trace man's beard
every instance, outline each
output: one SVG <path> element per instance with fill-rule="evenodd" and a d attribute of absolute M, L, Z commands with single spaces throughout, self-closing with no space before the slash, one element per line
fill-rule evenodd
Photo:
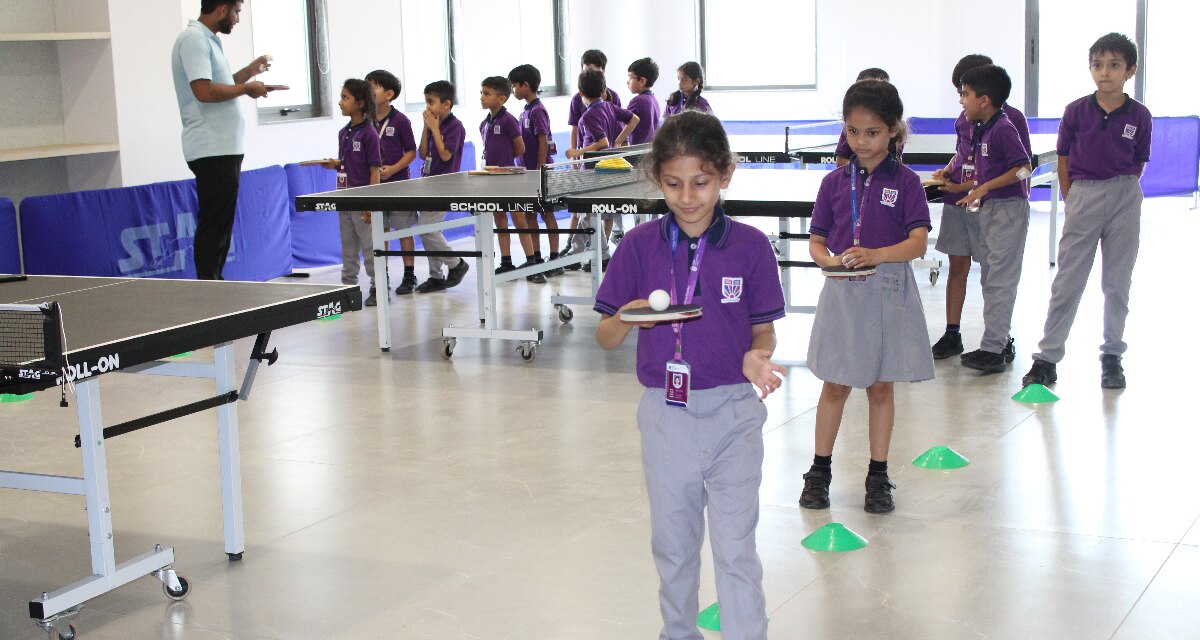
<path fill-rule="evenodd" d="M 231 34 L 232 29 L 234 26 L 234 22 L 231 16 L 227 16 L 218 23 L 218 31 L 223 34 Z"/>

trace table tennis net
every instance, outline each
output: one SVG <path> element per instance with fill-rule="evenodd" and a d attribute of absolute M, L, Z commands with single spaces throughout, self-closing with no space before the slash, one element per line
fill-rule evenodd
<path fill-rule="evenodd" d="M 633 166 L 627 171 L 606 172 L 603 168 L 597 170 L 598 159 L 594 157 L 544 165 L 541 170 L 541 191 L 543 199 L 552 202 L 556 202 L 569 195 L 589 192 L 634 183 L 646 177 L 639 161 L 649 150 L 648 145 L 617 153 L 606 155 L 604 159 L 615 158 L 623 159 Z"/>
<path fill-rule="evenodd" d="M 32 365 L 42 369 L 57 370 L 62 360 L 62 329 L 60 308 L 56 302 L 38 305 L 0 305 L 0 367 L 14 367 Z"/>
<path fill-rule="evenodd" d="M 843 122 L 836 120 L 785 126 L 785 151 L 788 155 L 817 147 L 837 144 L 844 127 Z"/>

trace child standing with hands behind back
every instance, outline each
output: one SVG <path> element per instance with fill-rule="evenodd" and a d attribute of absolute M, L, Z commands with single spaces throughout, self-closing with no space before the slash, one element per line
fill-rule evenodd
<path fill-rule="evenodd" d="M 697 639 L 698 589 L 706 504 L 715 566 L 723 638 L 727 640 L 766 639 L 766 619 L 761 566 L 755 542 L 763 457 L 762 429 L 768 413 L 755 388 L 764 396 L 779 388 L 786 370 L 770 361 L 776 342 L 773 322 L 784 317 L 784 300 L 773 250 L 765 234 L 726 215 L 719 205 L 721 189 L 728 186 L 736 164 L 720 122 L 709 114 L 689 111 L 664 122 L 641 164 L 663 193 L 670 212 L 657 221 L 634 227 L 619 245 L 596 297 L 595 309 L 602 314 L 595 338 L 604 349 L 616 348 L 634 328 L 619 318 L 621 311 L 649 306 L 647 298 L 655 289 L 669 290 L 672 303 L 701 304 L 703 316 L 693 321 L 638 324 L 637 377 L 645 387 L 637 412 L 644 472 L 651 509 L 652 549 L 660 580 L 661 638 Z M 667 377 L 672 376 L 671 395 L 666 393 Z"/>
<path fill-rule="evenodd" d="M 903 142 L 903 104 L 893 84 L 866 79 L 851 86 L 843 99 L 843 115 L 847 135 L 853 154 L 849 163 L 830 172 L 823 180 L 812 213 L 810 245 L 811 258 L 821 267 L 876 268 L 874 275 L 826 278 L 818 303 L 808 351 L 808 368 L 824 383 L 816 414 L 814 463 L 806 475 L 799 506 L 809 509 L 828 509 L 833 447 L 839 430 L 845 404 L 853 388 L 865 388 L 868 397 L 870 454 L 864 508 L 870 514 L 893 511 L 892 485 L 886 469 L 895 411 L 893 383 L 933 379 L 934 370 L 922 305 L 909 261 L 924 255 L 931 223 L 924 188 L 917 174 L 896 160 L 897 147 Z"/>
<path fill-rule="evenodd" d="M 337 189 L 379 184 L 381 157 L 379 136 L 373 125 L 371 116 L 375 109 L 374 93 L 369 83 L 363 80 L 347 79 L 342 89 L 339 104 L 342 114 L 350 118 L 349 123 L 339 131 L 339 154 L 337 160 L 325 160 L 321 166 L 338 171 Z M 375 306 L 377 302 L 370 212 L 343 212 L 338 212 L 343 264 L 341 278 L 343 285 L 357 285 L 360 255 L 365 263 L 371 286 L 368 297 L 364 301 L 364 306 Z"/>

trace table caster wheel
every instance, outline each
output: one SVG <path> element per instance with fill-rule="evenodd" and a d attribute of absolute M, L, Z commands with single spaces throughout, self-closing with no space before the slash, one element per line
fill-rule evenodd
<path fill-rule="evenodd" d="M 532 363 L 536 357 L 536 346 L 532 344 L 522 344 L 517 347 L 517 349 L 525 363 Z"/>
<path fill-rule="evenodd" d="M 227 553 L 228 561 L 234 562 L 241 561 L 243 557 L 243 553 Z"/>
<path fill-rule="evenodd" d="M 936 285 L 939 278 L 939 270 L 931 270 L 929 274 L 929 278 L 931 285 Z"/>
<path fill-rule="evenodd" d="M 180 586 L 179 590 L 172 590 L 167 582 L 163 582 L 163 590 L 167 597 L 174 601 L 179 601 L 185 599 L 189 593 L 190 587 L 187 579 L 182 576 L 177 576 Z"/>
<path fill-rule="evenodd" d="M 449 360 L 453 355 L 456 344 L 456 339 L 451 338 L 443 341 L 441 352 L 443 358 Z"/>
<path fill-rule="evenodd" d="M 558 317 L 561 323 L 568 323 L 572 321 L 574 314 L 572 310 L 567 305 L 559 305 L 558 310 Z"/>

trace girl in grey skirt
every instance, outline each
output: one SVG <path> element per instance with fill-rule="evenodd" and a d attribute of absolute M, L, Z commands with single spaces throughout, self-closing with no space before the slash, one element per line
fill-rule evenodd
<path fill-rule="evenodd" d="M 892 484 L 887 474 L 887 459 L 894 418 L 893 382 L 929 380 L 935 375 L 923 310 L 909 261 L 924 254 L 931 224 L 924 189 L 917 174 L 902 164 L 895 149 L 904 139 L 903 105 L 893 84 L 866 79 L 851 85 L 842 103 L 846 134 L 854 154 L 850 163 L 831 172 L 823 181 L 812 214 L 810 256 L 828 274 L 820 296 L 808 351 L 808 367 L 824 384 L 817 409 L 814 462 L 805 479 L 799 506 L 811 509 L 828 508 L 832 452 L 847 399 L 853 388 L 865 388 L 869 403 L 870 460 L 866 482 L 865 511 L 882 514 L 893 510 Z"/>

